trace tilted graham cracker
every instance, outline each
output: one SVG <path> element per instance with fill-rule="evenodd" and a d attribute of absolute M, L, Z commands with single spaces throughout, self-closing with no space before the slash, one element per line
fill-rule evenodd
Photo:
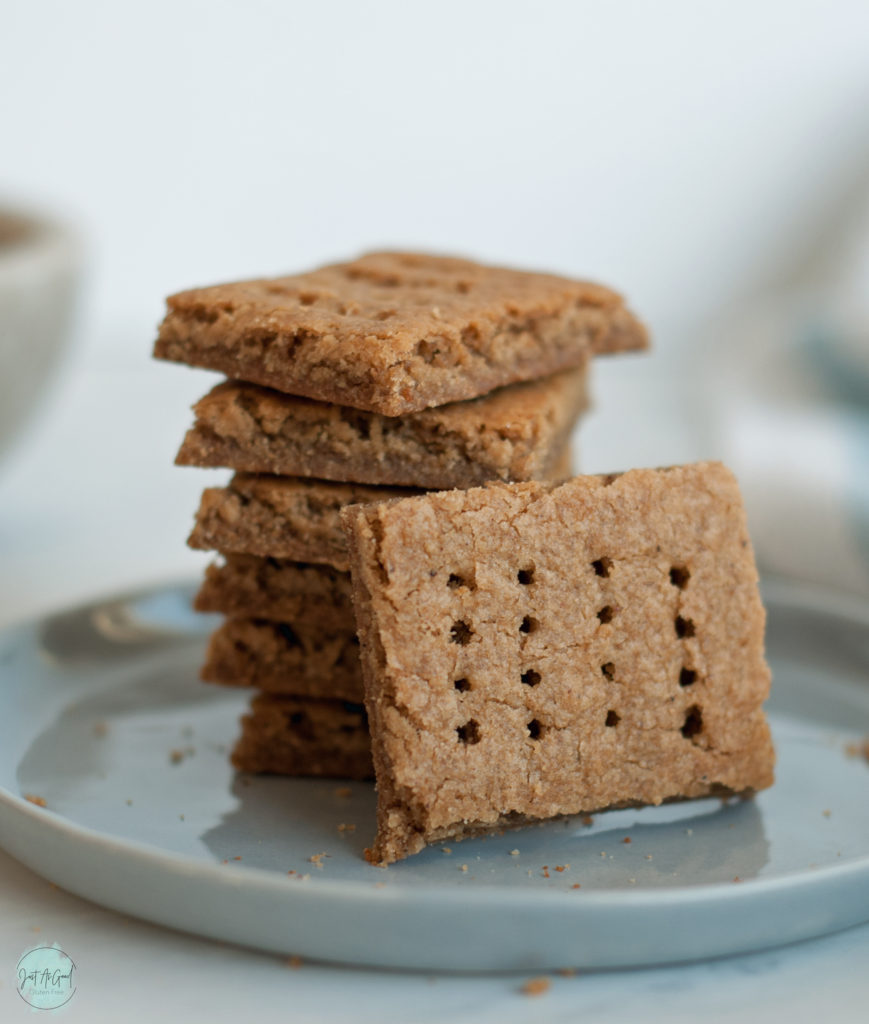
<path fill-rule="evenodd" d="M 369 859 L 384 864 L 420 850 L 426 843 L 503 824 L 619 806 L 761 789 L 771 784 L 774 755 L 762 705 L 769 691 L 769 672 L 763 658 L 764 613 L 740 495 L 732 474 L 718 463 L 702 463 L 663 470 L 634 470 L 619 476 L 575 478 L 561 485 L 499 484 L 347 508 L 341 513 L 348 535 L 368 711 L 378 785 L 378 831 Z"/>

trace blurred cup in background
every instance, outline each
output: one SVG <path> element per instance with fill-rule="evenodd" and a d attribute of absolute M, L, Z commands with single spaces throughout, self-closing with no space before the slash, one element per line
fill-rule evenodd
<path fill-rule="evenodd" d="M 6 455 L 12 441 L 37 407 L 51 380 L 71 332 L 82 265 L 82 247 L 79 237 L 73 228 L 48 216 L 9 206 L 0 206 L 0 460 Z"/>

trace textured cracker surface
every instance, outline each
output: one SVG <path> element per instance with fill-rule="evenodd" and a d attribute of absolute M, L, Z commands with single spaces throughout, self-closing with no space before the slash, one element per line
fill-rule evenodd
<path fill-rule="evenodd" d="M 260 474 L 236 473 L 226 488 L 205 488 L 188 543 L 192 548 L 326 565 L 343 572 L 349 571 L 347 540 L 340 519 L 340 509 L 348 504 L 378 502 L 420 493 L 419 489 L 355 484 Z M 556 481 L 569 476 L 574 458 L 568 443 L 560 453 L 552 475 Z"/>
<path fill-rule="evenodd" d="M 234 476 L 227 487 L 204 489 L 193 530 L 188 540 L 191 547 L 228 553 L 248 554 L 328 565 L 342 571 L 349 569 L 346 539 L 340 521 L 340 508 L 351 503 L 377 501 L 415 493 L 411 490 L 329 482 L 309 479 L 239 473 Z"/>
<path fill-rule="evenodd" d="M 662 470 L 637 470 L 613 477 L 577 477 L 557 487 L 525 483 L 439 493 L 373 506 L 348 508 L 343 515 L 352 546 L 352 570 L 378 790 L 378 830 L 370 859 L 385 864 L 419 850 L 428 842 L 501 823 L 724 792 L 754 791 L 772 784 L 773 752 L 762 705 L 769 691 L 769 673 L 763 658 L 764 613 L 740 495 L 732 474 L 720 464 L 708 463 Z"/>
<path fill-rule="evenodd" d="M 485 394 L 497 387 L 582 365 L 589 355 L 647 347 L 647 332 L 615 292 L 598 285 L 559 277 L 484 266 L 464 260 L 420 254 L 384 252 L 294 276 L 226 284 L 190 290 L 171 296 L 154 350 L 156 357 L 217 370 L 232 378 L 249 381 L 289 393 L 394 416 Z"/>
<path fill-rule="evenodd" d="M 350 575 L 327 566 L 252 555 L 226 554 L 222 564 L 212 564 L 206 569 L 205 578 L 194 600 L 196 611 L 217 612 L 236 618 L 258 618 L 290 622 L 303 622 L 351 632 L 355 629 Z"/>
<path fill-rule="evenodd" d="M 440 489 L 474 486 L 492 480 L 550 479 L 558 458 L 577 419 L 587 405 L 586 371 L 584 367 L 535 381 L 508 386 L 483 397 L 426 410 L 395 418 L 297 397 L 238 381 L 221 383 L 195 405 L 195 426 L 188 432 L 177 457 L 176 464 L 212 467 L 222 466 L 241 471 Z"/>
<path fill-rule="evenodd" d="M 374 777 L 366 715 L 362 704 L 329 699 L 285 697 L 261 694 L 252 701 L 249 713 L 242 718 L 242 732 L 231 754 L 232 765 L 239 771 L 297 776 L 312 776 L 364 780 Z"/>
<path fill-rule="evenodd" d="M 200 676 L 207 682 L 236 687 L 251 687 L 267 692 L 298 696 L 330 697 L 359 702 L 364 698 L 358 645 L 355 633 L 299 623 L 288 624 L 263 620 L 229 619 L 212 634 Z"/>

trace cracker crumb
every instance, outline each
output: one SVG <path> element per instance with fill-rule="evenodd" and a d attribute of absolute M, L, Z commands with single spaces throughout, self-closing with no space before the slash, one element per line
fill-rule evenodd
<path fill-rule="evenodd" d="M 132 806 L 133 802 L 132 799 L 128 798 L 125 801 L 125 802 L 127 806 Z"/>
<path fill-rule="evenodd" d="M 632 841 L 630 837 L 624 837 L 622 841 L 623 844 L 630 844 Z"/>
<path fill-rule="evenodd" d="M 570 864 L 558 865 L 554 867 L 557 872 L 563 872 L 570 869 Z"/>
<path fill-rule="evenodd" d="M 544 865 L 541 870 L 544 877 L 548 879 L 550 876 L 548 866 Z"/>
<path fill-rule="evenodd" d="M 653 855 L 651 854 L 646 854 L 645 857 L 646 860 L 649 861 L 653 860 Z"/>
<path fill-rule="evenodd" d="M 689 828 L 686 828 L 685 831 L 686 835 L 691 836 L 693 835 L 693 829 Z"/>
<path fill-rule="evenodd" d="M 468 865 L 463 863 L 460 867 L 460 869 L 463 873 L 468 871 Z"/>
<path fill-rule="evenodd" d="M 734 876 L 733 880 L 733 883 L 741 883 L 742 879 L 738 876 Z"/>
<path fill-rule="evenodd" d="M 522 985 L 521 990 L 522 994 L 533 997 L 541 996 L 547 992 L 551 986 L 551 982 L 549 978 L 543 977 L 537 977 L 529 980 Z"/>
<path fill-rule="evenodd" d="M 845 747 L 846 755 L 851 758 L 858 757 L 862 757 L 869 762 L 869 737 L 865 737 L 862 741 L 848 743 Z"/>
<path fill-rule="evenodd" d="M 309 862 L 314 864 L 317 869 L 322 870 L 323 868 L 323 860 L 330 857 L 330 855 L 324 852 L 322 853 L 315 854 L 307 858 Z"/>
<path fill-rule="evenodd" d="M 607 853 L 605 851 L 601 851 L 600 853 L 600 857 L 602 858 L 606 858 L 607 857 Z"/>
<path fill-rule="evenodd" d="M 373 887 L 377 889 L 382 889 L 386 887 L 386 883 L 378 881 L 374 883 Z"/>
<path fill-rule="evenodd" d="M 242 856 L 241 855 L 237 855 L 232 858 L 235 861 L 240 861 L 242 860 Z"/>
<path fill-rule="evenodd" d="M 632 884 L 636 884 L 636 879 L 635 877 L 631 877 L 630 879 L 629 877 L 629 883 Z"/>
<path fill-rule="evenodd" d="M 442 846 L 442 853 L 446 854 L 447 855 L 451 855 L 453 851 L 451 847 L 444 846 L 443 848 Z"/>
<path fill-rule="evenodd" d="M 574 977 L 577 973 L 577 968 L 566 967 L 557 969 L 556 973 L 564 977 Z"/>
<path fill-rule="evenodd" d="M 183 814 L 179 814 L 179 820 L 184 821 L 185 819 L 185 815 Z"/>
<path fill-rule="evenodd" d="M 582 816 L 581 820 L 582 824 L 586 826 L 590 826 L 593 824 L 594 820 L 593 816 L 587 814 Z"/>
<path fill-rule="evenodd" d="M 830 809 L 826 809 L 822 811 L 822 815 L 827 818 L 830 818 L 831 814 L 831 810 Z"/>
<path fill-rule="evenodd" d="M 293 955 L 288 957 L 286 963 L 289 968 L 294 969 L 298 969 L 302 966 L 303 962 L 302 958 L 297 955 Z"/>
<path fill-rule="evenodd" d="M 169 757 L 170 763 L 177 765 L 183 761 L 185 757 L 184 751 L 178 748 L 170 750 Z"/>
<path fill-rule="evenodd" d="M 47 801 L 42 797 L 34 794 L 25 794 L 24 797 L 27 801 L 42 808 L 47 808 Z"/>
<path fill-rule="evenodd" d="M 93 732 L 95 736 L 100 737 L 106 736 L 108 732 L 108 724 L 104 721 L 97 721 L 93 727 Z"/>
<path fill-rule="evenodd" d="M 518 849 L 514 849 L 510 851 L 509 850 L 509 855 L 512 856 L 519 856 L 520 851 Z"/>
<path fill-rule="evenodd" d="M 350 787 L 345 786 L 336 788 L 333 792 L 336 797 L 343 798 L 347 798 L 352 795 L 352 791 Z"/>
<path fill-rule="evenodd" d="M 571 885 L 571 889 L 579 889 L 581 888 L 581 884 L 579 883 L 575 883 Z"/>
<path fill-rule="evenodd" d="M 342 823 L 337 826 L 339 832 L 352 832 L 356 830 L 356 824 L 348 824 Z"/>

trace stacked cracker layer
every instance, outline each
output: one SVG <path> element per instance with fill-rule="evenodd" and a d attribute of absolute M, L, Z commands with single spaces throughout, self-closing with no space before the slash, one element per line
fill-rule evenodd
<path fill-rule="evenodd" d="M 597 285 L 416 254 L 381 253 L 293 277 L 197 289 L 171 297 L 154 353 L 159 357 L 224 372 L 229 377 L 201 400 L 177 462 L 236 470 L 228 487 L 205 490 L 189 544 L 220 553 L 197 594 L 196 608 L 227 616 L 211 639 L 202 675 L 209 682 L 256 690 L 231 759 L 243 771 L 367 778 L 376 767 L 380 797 L 374 860 L 387 863 L 441 837 L 515 821 L 621 803 L 756 788 L 769 783 L 760 706 L 768 680 L 762 657 L 762 619 L 737 491 L 714 467 L 614 482 L 552 484 L 569 476 L 568 438 L 586 403 L 586 366 L 593 355 L 646 347 L 646 332 L 616 294 Z M 674 602 L 687 600 L 673 580 L 693 580 L 687 598 L 711 621 L 710 596 L 721 583 L 703 552 L 711 545 L 733 549 L 733 580 L 743 602 L 730 634 L 741 652 L 734 681 L 715 661 L 727 657 L 727 634 L 709 649 L 683 642 Z M 680 508 L 709 494 L 700 529 L 687 517 L 681 548 L 671 536 Z M 742 703 L 738 727 L 697 703 L 698 692 Z M 642 700 L 615 699 L 609 689 L 634 685 Z M 666 644 L 655 632 L 668 617 L 676 623 Z M 749 742 L 762 751 L 755 760 L 739 755 Z M 738 757 L 715 761 L 718 742 Z M 649 493 L 672 512 L 657 517 Z M 596 666 L 577 694 L 590 657 Z M 675 694 L 662 683 L 676 672 Z"/>
<path fill-rule="evenodd" d="M 586 365 L 591 352 L 641 345 L 645 335 L 614 294 L 594 286 L 412 254 L 378 254 L 292 278 L 205 288 L 172 297 L 156 348 L 156 355 L 226 372 L 230 376 L 195 406 L 196 419 L 177 456 L 178 464 L 236 470 L 228 487 L 205 490 L 189 544 L 219 552 L 221 561 L 209 567 L 195 607 L 227 616 L 211 639 L 201 675 L 209 682 L 257 690 L 232 757 L 237 768 L 250 771 L 366 777 L 372 772 L 346 546 L 338 512 L 346 504 L 384 500 L 429 489 L 467 488 L 493 479 L 526 480 L 569 475 L 568 437 L 586 404 Z"/>

